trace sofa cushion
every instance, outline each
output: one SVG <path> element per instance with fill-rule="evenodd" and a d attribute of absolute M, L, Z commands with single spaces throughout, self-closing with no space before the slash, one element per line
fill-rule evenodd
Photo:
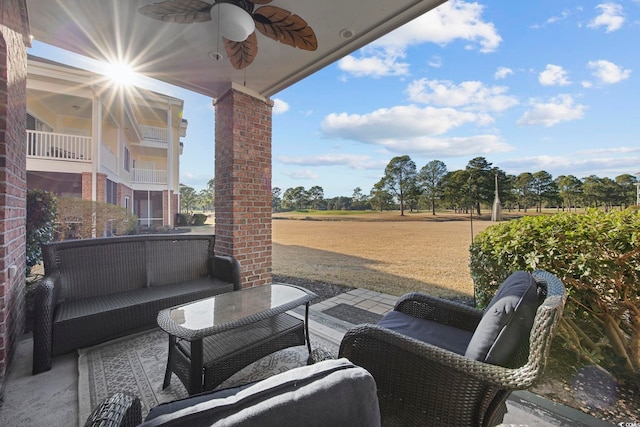
<path fill-rule="evenodd" d="M 520 271 L 512 274 L 503 282 L 487 308 L 472 337 L 465 354 L 468 358 L 506 367 L 517 350 L 529 337 L 538 305 L 537 285 L 532 275 L 526 272 Z"/>
<path fill-rule="evenodd" d="M 474 332 L 472 332 L 460 329 L 429 320 L 417 318 L 399 311 L 393 310 L 384 315 L 382 319 L 378 322 L 378 325 L 410 337 L 436 346 L 463 355 L 465 351 Z"/>
<path fill-rule="evenodd" d="M 201 395 L 181 401 L 182 409 L 156 416 L 152 410 L 142 427 L 186 425 L 190 427 L 209 426 L 242 426 L 281 427 L 286 425 L 311 427 L 316 426 L 380 426 L 380 415 L 374 379 L 367 371 L 352 364 L 346 359 L 324 361 L 313 365 L 293 369 L 266 379 L 231 395 L 226 392 L 214 392 L 210 394 L 210 399 L 203 402 Z"/>
<path fill-rule="evenodd" d="M 202 278 L 208 276 L 209 241 L 210 237 L 199 240 L 150 240 L 146 242 L 146 246 L 147 286 L 160 286 Z"/>
<path fill-rule="evenodd" d="M 53 355 L 63 354 L 69 351 L 95 344 L 130 333 L 141 328 L 157 326 L 156 319 L 159 311 L 166 308 L 233 290 L 233 284 L 216 279 L 203 278 L 159 287 L 137 289 L 132 291 L 62 302 L 56 306 L 53 330 Z"/>

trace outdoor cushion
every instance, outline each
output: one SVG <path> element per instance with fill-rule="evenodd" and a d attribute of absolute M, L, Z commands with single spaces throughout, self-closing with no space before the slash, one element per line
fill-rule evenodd
<path fill-rule="evenodd" d="M 185 399 L 168 408 L 163 405 L 159 406 L 160 416 L 152 409 L 143 427 L 185 425 L 190 427 L 209 426 L 258 426 L 262 427 L 303 426 L 352 426 L 375 427 L 380 425 L 380 415 L 375 383 L 372 376 L 365 370 L 343 358 L 336 360 L 329 360 L 287 371 L 261 381 L 230 395 L 228 390 L 210 393 L 208 400 L 203 401 L 202 395 Z"/>
<path fill-rule="evenodd" d="M 512 274 L 502 283 L 486 310 L 473 335 L 465 353 L 466 357 L 495 365 L 506 366 L 517 350 L 529 337 L 538 305 L 537 285 L 532 275 L 523 271 L 519 271 Z"/>
<path fill-rule="evenodd" d="M 415 317 L 396 310 L 392 310 L 383 316 L 383 318 L 378 322 L 378 326 L 386 328 L 407 336 L 462 355 L 465 351 L 474 332 L 459 329 L 454 327 L 429 320 Z"/>

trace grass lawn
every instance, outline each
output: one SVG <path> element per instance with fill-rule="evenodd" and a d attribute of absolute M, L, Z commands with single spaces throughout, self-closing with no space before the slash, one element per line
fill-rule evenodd
<path fill-rule="evenodd" d="M 360 287 L 394 295 L 401 295 L 407 292 L 420 291 L 447 297 L 473 297 L 473 285 L 469 272 L 469 247 L 471 240 L 471 222 L 468 215 L 444 213 L 434 216 L 429 213 L 408 213 L 402 218 L 398 212 L 358 212 L 352 215 L 345 215 L 345 211 L 313 211 L 274 214 L 273 229 L 273 273 L 278 275 L 304 278 L 353 287 Z M 474 235 L 493 224 L 487 217 L 473 218 Z"/>

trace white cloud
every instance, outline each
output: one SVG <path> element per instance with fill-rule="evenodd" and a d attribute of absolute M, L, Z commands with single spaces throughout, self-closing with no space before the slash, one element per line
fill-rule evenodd
<path fill-rule="evenodd" d="M 315 180 L 320 177 L 313 171 L 309 169 L 298 169 L 300 170 L 288 171 L 282 172 L 287 176 L 293 179 L 300 180 Z"/>
<path fill-rule="evenodd" d="M 442 65 L 442 58 L 439 56 L 435 55 L 428 61 L 428 65 L 434 68 L 440 68 Z"/>
<path fill-rule="evenodd" d="M 489 87 L 478 81 L 466 81 L 457 85 L 450 81 L 442 80 L 435 80 L 422 79 L 414 81 L 410 84 L 407 90 L 411 101 L 447 107 L 460 107 L 468 110 L 477 111 L 503 111 L 518 104 L 517 98 L 505 94 L 509 88 L 502 86 L 495 86 Z"/>
<path fill-rule="evenodd" d="M 503 79 L 513 74 L 513 70 L 507 67 L 499 67 L 494 74 L 494 79 L 498 80 Z"/>
<path fill-rule="evenodd" d="M 492 52 L 497 48 L 502 40 L 493 23 L 482 21 L 483 6 L 476 3 L 468 3 L 457 0 L 451 0 L 443 4 L 372 43 L 359 51 L 357 55 L 349 55 L 338 62 L 339 69 L 357 76 L 369 76 L 378 77 L 392 75 L 407 75 L 409 64 L 401 61 L 405 58 L 406 49 L 410 46 L 429 42 L 444 45 L 460 39 L 468 42 L 468 48 L 479 48 L 481 52 Z"/>
<path fill-rule="evenodd" d="M 405 57 L 404 51 L 389 49 L 383 50 L 370 47 L 366 47 L 361 50 L 363 56 L 357 58 L 352 55 L 346 56 L 338 62 L 338 68 L 357 77 L 370 76 L 376 78 L 387 76 L 399 76 L 408 74 L 409 64 L 398 61 Z"/>
<path fill-rule="evenodd" d="M 466 124 L 486 125 L 494 120 L 488 115 L 461 111 L 451 108 L 420 107 L 413 105 L 407 106 L 397 106 L 386 109 L 380 109 L 367 114 L 332 113 L 325 117 L 321 126 L 322 132 L 327 136 L 370 143 L 389 138 L 412 138 L 424 135 L 439 135 Z"/>
<path fill-rule="evenodd" d="M 559 16 L 553 16 L 548 19 L 547 19 L 546 23 L 549 24 L 555 23 L 556 22 L 561 21 L 565 19 L 570 16 L 570 12 L 567 10 L 563 10 Z"/>
<path fill-rule="evenodd" d="M 375 169 L 377 170 L 386 165 L 386 162 L 381 163 L 377 161 L 372 160 L 370 156 L 366 155 L 346 154 L 325 154 L 321 155 L 302 157 L 296 157 L 282 156 L 277 159 L 283 164 L 302 166 L 346 166 L 352 169 Z"/>
<path fill-rule="evenodd" d="M 581 82 L 582 87 L 587 89 L 593 87 L 593 83 L 590 81 L 585 80 Z"/>
<path fill-rule="evenodd" d="M 283 114 L 289 110 L 289 104 L 284 101 L 283 100 L 278 98 L 274 98 L 273 101 L 274 105 L 273 106 L 272 113 L 275 115 Z"/>
<path fill-rule="evenodd" d="M 487 115 L 461 111 L 451 108 L 420 107 L 413 105 L 376 110 L 371 113 L 362 115 L 341 113 L 327 115 L 322 124 L 322 130 L 325 136 L 353 140 L 382 147 L 391 152 L 414 155 L 460 156 L 510 151 L 512 147 L 507 144 L 497 135 L 476 135 L 461 137 L 439 137 L 444 133 L 466 124 L 482 125 L 491 122 L 492 118 Z"/>
<path fill-rule="evenodd" d="M 553 126 L 559 123 L 580 119 L 582 118 L 587 107 L 581 104 L 575 104 L 571 95 L 566 94 L 562 94 L 552 98 L 547 103 L 534 100 L 531 102 L 532 108 L 524 113 L 522 117 L 516 123 L 521 126 L 530 126 L 541 125 L 547 127 Z"/>
<path fill-rule="evenodd" d="M 619 30 L 622 26 L 625 20 L 623 8 L 620 4 L 610 2 L 608 3 L 603 3 L 596 6 L 596 8 L 601 10 L 601 13 L 591 21 L 589 22 L 588 27 L 593 29 L 597 29 L 601 27 L 605 27 L 607 33 Z"/>
<path fill-rule="evenodd" d="M 640 156 L 610 157 L 594 157 L 584 158 L 580 157 L 580 153 L 574 153 L 574 155 L 556 156 L 542 155 L 538 156 L 526 157 L 501 161 L 499 166 L 507 172 L 515 174 L 537 170 L 545 170 L 552 174 L 554 177 L 571 174 L 580 178 L 587 175 L 594 175 L 603 177 L 607 176 L 613 178 L 616 176 L 627 173 L 638 165 L 640 161 Z"/>
<path fill-rule="evenodd" d="M 607 60 L 599 60 L 595 61 L 590 61 L 587 66 L 592 70 L 592 74 L 603 84 L 615 84 L 630 77 L 631 70 L 627 69 L 623 69 L 617 65 Z"/>
<path fill-rule="evenodd" d="M 541 72 L 539 75 L 539 81 L 541 85 L 548 86 L 565 86 L 571 83 L 567 77 L 567 72 L 560 66 L 552 64 L 547 64 L 545 71 Z"/>

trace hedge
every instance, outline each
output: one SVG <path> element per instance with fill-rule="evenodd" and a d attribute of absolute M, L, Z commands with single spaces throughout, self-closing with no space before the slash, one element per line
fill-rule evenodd
<path fill-rule="evenodd" d="M 633 208 L 606 213 L 596 210 L 588 210 L 584 214 L 562 213 L 550 216 L 530 216 L 489 227 L 477 235 L 471 246 L 470 267 L 479 306 L 486 306 L 500 283 L 513 271 L 543 269 L 555 274 L 564 282 L 568 292 L 568 299 L 559 335 L 563 345 L 574 352 L 581 361 L 596 364 L 628 373 L 640 374 L 640 210 Z"/>

